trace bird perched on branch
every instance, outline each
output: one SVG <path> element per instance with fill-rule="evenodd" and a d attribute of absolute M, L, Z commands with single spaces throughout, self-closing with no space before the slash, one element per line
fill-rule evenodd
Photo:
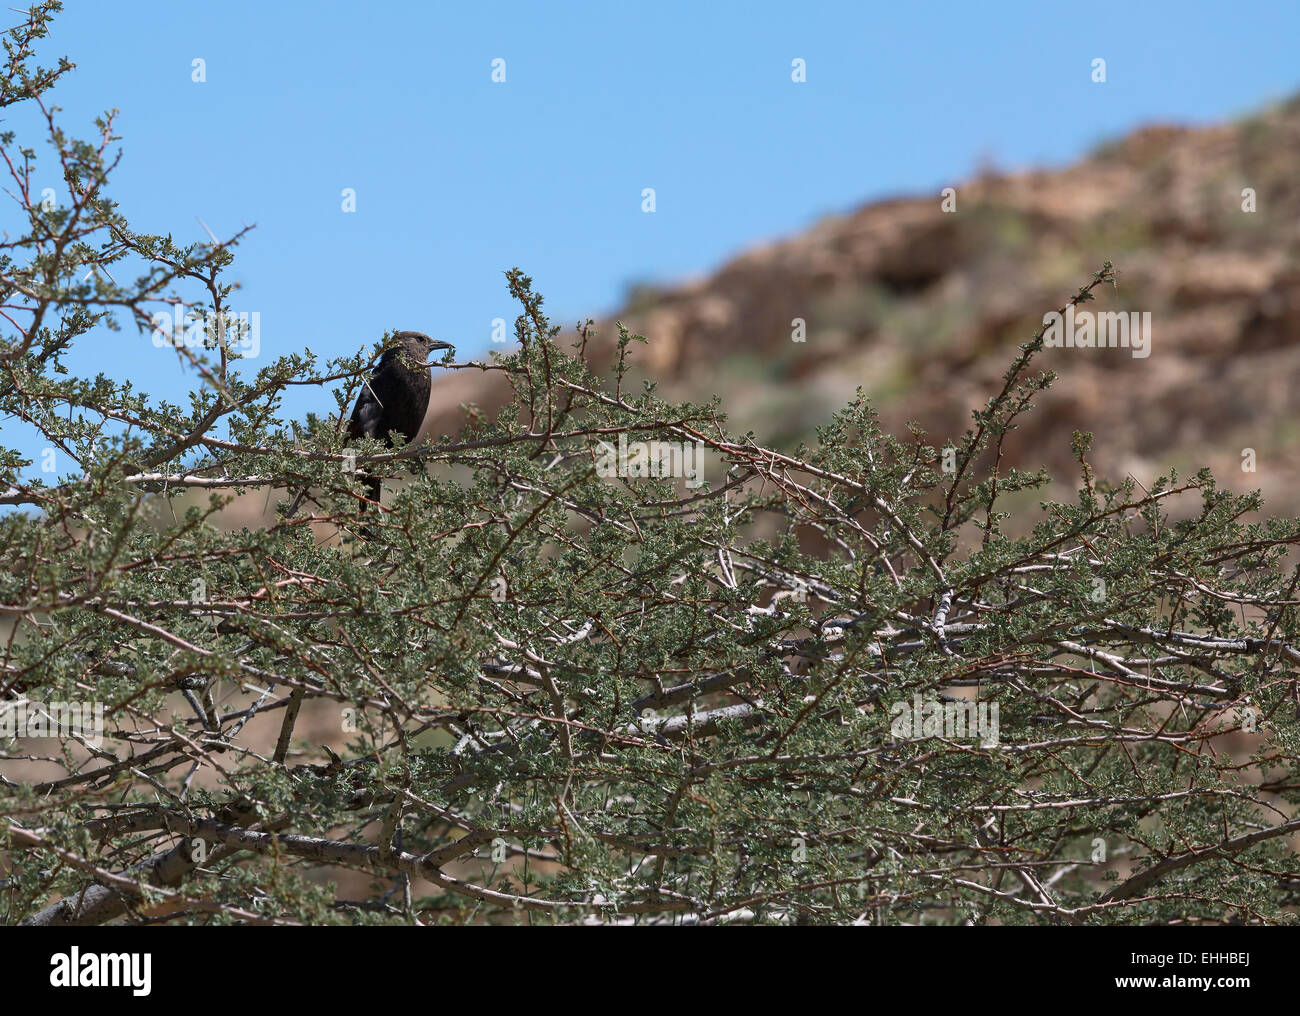
<path fill-rule="evenodd" d="M 401 434 L 407 443 L 413 442 L 419 433 L 428 408 L 431 388 L 429 356 L 434 351 L 454 348 L 450 343 L 433 339 L 420 332 L 402 331 L 396 333 L 377 366 L 362 388 L 352 413 L 347 432 L 348 439 L 374 438 L 392 445 L 391 432 Z M 364 479 L 369 498 L 378 504 L 381 494 L 381 478 L 369 475 Z"/>

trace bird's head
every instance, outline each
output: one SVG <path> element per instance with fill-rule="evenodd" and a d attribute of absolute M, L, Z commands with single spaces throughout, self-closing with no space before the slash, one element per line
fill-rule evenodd
<path fill-rule="evenodd" d="M 423 362 L 428 362 L 428 358 L 433 352 L 448 349 L 454 349 L 454 345 L 448 342 L 434 339 L 423 333 L 412 331 L 400 331 L 394 336 L 398 344 L 398 348 L 403 348 L 414 357 Z"/>

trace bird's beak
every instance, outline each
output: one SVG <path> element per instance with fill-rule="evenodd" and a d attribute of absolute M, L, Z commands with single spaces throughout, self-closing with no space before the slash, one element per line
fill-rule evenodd
<path fill-rule="evenodd" d="M 430 352 L 455 348 L 453 344 L 442 340 L 430 340 L 429 347 Z"/>

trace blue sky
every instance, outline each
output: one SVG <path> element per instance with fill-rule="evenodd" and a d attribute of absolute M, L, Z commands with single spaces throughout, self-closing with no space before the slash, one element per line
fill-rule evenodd
<path fill-rule="evenodd" d="M 69 56 L 79 67 L 55 91 L 65 129 L 89 138 L 95 112 L 118 106 L 124 157 L 110 190 L 135 229 L 201 240 L 200 217 L 220 237 L 254 223 L 232 271 L 243 287 L 234 309 L 260 311 L 263 356 L 306 347 L 333 356 L 378 339 L 385 328 L 414 328 L 457 343 L 461 355 L 483 354 L 493 317 L 514 319 L 501 272 L 515 264 L 533 275 L 552 315 L 565 323 L 616 309 L 629 282 L 672 281 L 707 272 L 754 243 L 795 232 L 823 217 L 884 196 L 938 191 L 987 164 L 1006 169 L 1065 163 L 1138 125 L 1152 122 L 1207 123 L 1241 114 L 1300 90 L 1300 4 L 1172 2 L 1084 5 L 1049 2 L 987 4 L 779 3 L 286 3 L 69 0 L 41 54 Z M 146 390 L 158 390 L 177 367 L 134 330 L 109 335 L 71 362 L 80 371 L 130 372 Z M 298 392 L 291 411 L 333 404 L 319 392 Z M 1107 60 L 1106 84 L 1090 80 L 1095 56 Z M 340 210 L 344 187 L 357 190 L 356 213 Z M 806 60 L 806 83 L 790 80 L 794 58 Z M 656 190 L 656 212 L 640 210 L 645 187 Z M 191 82 L 193 59 L 206 61 L 206 82 Z M 506 82 L 491 81 L 495 58 L 506 60 Z"/>

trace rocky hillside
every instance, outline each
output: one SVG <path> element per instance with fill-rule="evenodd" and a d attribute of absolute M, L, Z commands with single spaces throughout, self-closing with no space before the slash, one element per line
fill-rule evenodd
<path fill-rule="evenodd" d="M 1020 343 L 1107 259 L 1120 270 L 1119 288 L 1102 292 L 1091 310 L 1151 312 L 1151 355 L 1137 359 L 1126 349 L 1053 349 L 1040 362 L 1060 373 L 1057 385 L 1009 446 L 1011 463 L 1028 469 L 1044 464 L 1072 487 L 1069 438 L 1076 428 L 1096 434 L 1092 461 L 1102 476 L 1149 478 L 1172 464 L 1184 470 L 1207 465 L 1229 486 L 1263 489 L 1273 512 L 1300 512 L 1300 102 L 1299 98 L 1239 123 L 1206 129 L 1153 126 L 1103 148 L 1070 169 L 987 176 L 956 184 L 956 210 L 943 212 L 939 193 L 879 202 L 821 222 L 805 233 L 750 251 L 701 281 L 673 288 L 639 288 L 600 330 L 608 344 L 617 318 L 651 339 L 636 355 L 668 395 L 700 399 L 718 392 L 736 427 L 785 447 L 807 437 L 862 384 L 891 428 L 916 419 L 938 443 L 965 430 L 971 409 L 987 398 Z M 493 377 L 464 373 L 441 381 L 434 400 L 446 408 L 432 424 L 445 431 L 459 426 L 458 403 L 473 402 L 491 411 L 502 399 Z M 1257 473 L 1241 470 L 1245 447 L 1256 450 Z M 791 341 L 794 318 L 806 321 L 806 341 Z M 1256 211 L 1243 211 L 1243 189 L 1253 189 Z"/>

